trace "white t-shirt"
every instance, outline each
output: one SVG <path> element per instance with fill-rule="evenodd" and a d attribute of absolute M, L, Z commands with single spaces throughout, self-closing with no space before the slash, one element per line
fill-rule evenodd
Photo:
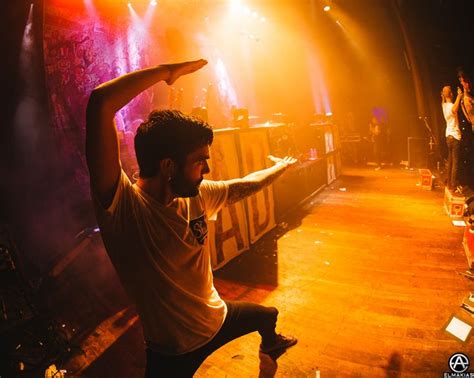
<path fill-rule="evenodd" d="M 454 104 L 451 102 L 445 102 L 443 103 L 442 104 L 443 114 L 446 121 L 446 130 L 445 135 L 446 137 L 451 136 L 458 140 L 462 139 L 461 138 L 461 135 L 460 130 L 458 124 L 457 115 L 453 114 L 452 109 Z"/>
<path fill-rule="evenodd" d="M 186 353 L 196 349 L 208 342 L 218 332 L 224 321 L 227 310 L 225 303 L 219 296 L 214 286 L 210 260 L 210 251 L 207 236 L 207 220 L 218 212 L 226 202 L 229 186 L 224 182 L 202 180 L 199 196 L 189 198 L 176 198 L 170 207 L 163 206 L 137 186 L 132 184 L 123 170 L 111 206 L 105 210 L 95 197 L 94 202 L 98 223 L 107 252 L 127 293 L 135 303 L 143 328 L 145 340 L 150 348 L 164 354 L 175 355 Z"/>

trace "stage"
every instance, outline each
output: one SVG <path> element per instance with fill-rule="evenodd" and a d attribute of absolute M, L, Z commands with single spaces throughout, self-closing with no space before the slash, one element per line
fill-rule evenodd
<path fill-rule="evenodd" d="M 294 377 L 314 376 L 315 369 L 319 368 L 323 376 L 395 377 L 400 376 L 439 376 L 446 371 L 449 357 L 456 352 L 472 352 L 471 340 L 464 343 L 444 331 L 453 314 L 465 322 L 473 323 L 472 318 L 458 306 L 473 288 L 473 282 L 457 273 L 468 269 L 462 245 L 463 229 L 454 227 L 443 209 L 443 191 L 439 188 L 432 191 L 422 190 L 418 171 L 394 168 L 377 171 L 367 168 L 352 168 L 345 170 L 340 178 L 308 202 L 306 207 L 292 213 L 251 248 L 216 272 L 216 287 L 225 299 L 251 301 L 274 306 L 280 310 L 277 330 L 298 337 L 298 343 L 275 362 L 265 355 L 258 353 L 259 337 L 256 333 L 242 337 L 223 347 L 208 358 L 198 371 L 197 377 L 289 376 Z M 124 294 L 99 240 L 94 240 L 74 263 L 67 268 L 48 292 L 50 304 L 67 329 L 75 328 L 74 341 L 83 351 L 62 366 L 71 375 L 129 377 L 143 377 L 145 365 L 143 342 L 139 321 Z"/>

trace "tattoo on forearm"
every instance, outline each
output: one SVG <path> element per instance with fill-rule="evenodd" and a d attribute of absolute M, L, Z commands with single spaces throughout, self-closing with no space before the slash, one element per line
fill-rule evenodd
<path fill-rule="evenodd" d="M 266 170 L 258 172 L 253 173 L 247 176 L 238 182 L 232 183 L 229 187 L 229 191 L 228 195 L 227 204 L 232 204 L 241 200 L 256 193 L 262 189 L 266 186 L 270 184 L 283 173 L 285 169 L 279 169 L 271 173 L 266 172 Z"/>
<path fill-rule="evenodd" d="M 227 203 L 232 204 L 237 202 L 261 190 L 265 186 L 261 183 L 255 182 L 241 182 L 239 183 L 232 184 L 229 188 Z"/>

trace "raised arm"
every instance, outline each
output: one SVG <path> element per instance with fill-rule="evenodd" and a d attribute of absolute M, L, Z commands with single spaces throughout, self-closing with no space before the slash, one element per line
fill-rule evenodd
<path fill-rule="evenodd" d="M 228 198 L 227 199 L 227 204 L 232 204 L 241 200 L 259 191 L 274 181 L 286 171 L 290 167 L 296 163 L 297 159 L 290 157 L 286 157 L 282 159 L 271 156 L 268 157 L 275 162 L 275 165 L 266 169 L 254 172 L 242 178 L 229 180 L 227 182 L 229 186 Z"/>
<path fill-rule="evenodd" d="M 86 113 L 86 155 L 92 188 L 104 207 L 110 206 L 120 173 L 121 167 L 120 163 L 118 138 L 114 122 L 115 113 L 140 93 L 159 81 L 164 81 L 169 85 L 173 84 L 179 77 L 193 72 L 203 67 L 207 62 L 203 60 L 175 64 L 162 65 L 133 72 L 107 82 L 100 85 L 91 92 Z"/>
<path fill-rule="evenodd" d="M 458 86 L 457 91 L 457 95 L 456 99 L 452 108 L 452 112 L 455 116 L 457 113 L 459 108 L 460 102 L 463 96 L 463 92 Z"/>

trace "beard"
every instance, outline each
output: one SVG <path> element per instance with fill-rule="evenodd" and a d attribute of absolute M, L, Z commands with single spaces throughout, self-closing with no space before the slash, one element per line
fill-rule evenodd
<path fill-rule="evenodd" d="M 172 176 L 170 181 L 171 189 L 174 195 L 184 198 L 189 197 L 193 197 L 199 194 L 199 187 L 202 180 L 195 182 L 185 178 L 184 174 L 181 172 L 179 172 Z"/>

